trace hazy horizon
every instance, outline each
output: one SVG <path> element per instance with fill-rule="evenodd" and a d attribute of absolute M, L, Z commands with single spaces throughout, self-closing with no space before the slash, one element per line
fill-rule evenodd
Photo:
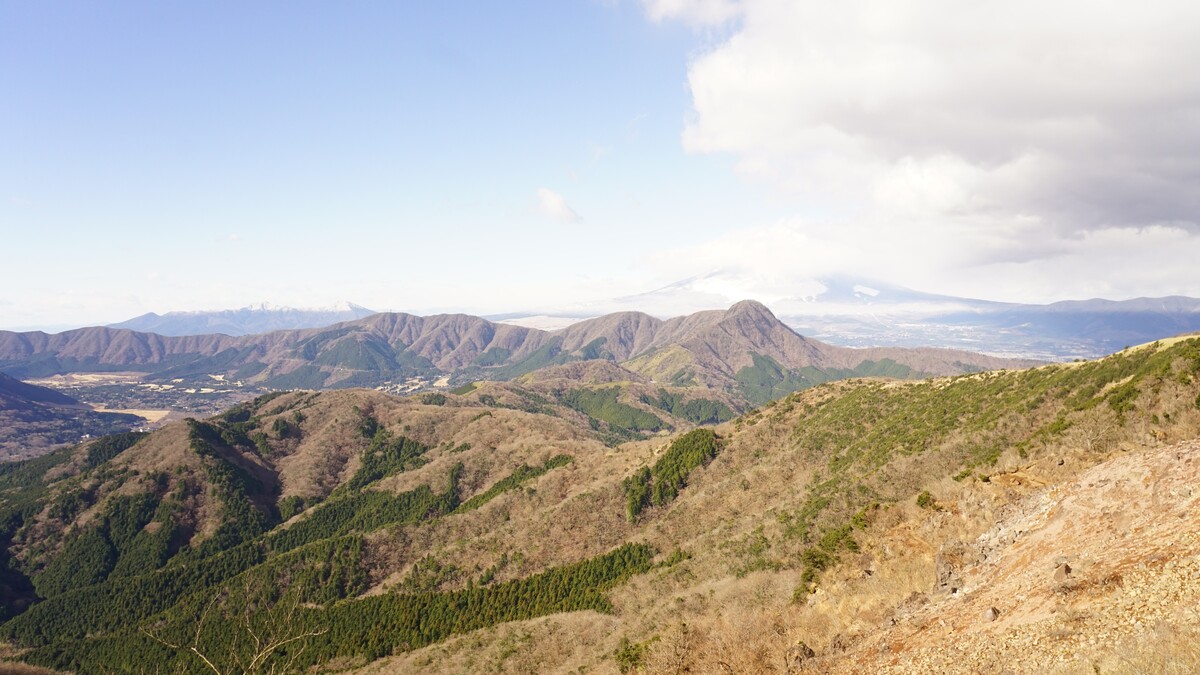
<path fill-rule="evenodd" d="M 467 314 L 498 322 L 511 322 L 530 327 L 552 330 L 570 324 L 553 321 L 549 328 L 536 321 L 522 321 L 542 317 L 575 321 L 628 311 L 638 311 L 664 320 L 707 310 L 723 310 L 744 299 L 760 302 L 785 319 L 815 318 L 831 314 L 869 316 L 881 310 L 898 318 L 928 310 L 930 314 L 947 313 L 946 307 L 956 307 L 953 300 L 995 302 L 986 298 L 948 298 L 944 307 L 919 300 L 902 300 L 894 306 L 864 304 L 858 308 L 843 302 L 826 303 L 826 308 L 818 309 L 819 299 L 810 299 L 810 308 L 803 308 L 807 301 L 794 299 L 784 303 L 763 301 L 751 296 L 730 296 L 711 300 L 691 298 L 676 302 L 659 300 L 647 303 L 645 308 L 640 307 L 636 296 L 595 302 L 588 307 L 583 305 L 571 307 L 531 309 L 514 308 L 506 311 L 472 312 L 452 306 L 417 309 L 381 307 L 367 307 L 350 299 L 326 306 L 285 306 L 267 302 L 254 302 L 235 307 L 217 307 L 192 309 L 150 310 L 134 316 L 126 316 L 93 323 L 41 324 L 0 326 L 0 330 L 19 332 L 37 332 L 56 333 L 94 326 L 114 326 L 146 316 L 154 315 L 161 316 L 197 314 L 202 315 L 251 310 L 275 310 L 320 313 L 346 310 L 351 305 L 377 313 L 401 313 L 423 316 L 450 314 Z M 1123 300 L 1157 299 L 1141 296 L 1134 298 L 1066 298 L 1054 302 L 1079 302 L 1095 300 Z M 1047 305 L 1053 303 L 1031 303 L 1027 306 Z"/>

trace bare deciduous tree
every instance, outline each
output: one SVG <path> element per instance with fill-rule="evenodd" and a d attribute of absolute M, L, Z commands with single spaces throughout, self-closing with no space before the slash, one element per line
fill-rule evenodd
<path fill-rule="evenodd" d="M 1094 452 L 1102 452 L 1107 449 L 1113 439 L 1117 428 L 1117 421 L 1114 413 L 1106 407 L 1096 407 L 1085 412 L 1077 418 L 1068 433 L 1068 437 L 1089 453 Z"/>
<path fill-rule="evenodd" d="M 301 594 L 293 588 L 279 595 L 275 589 L 264 589 L 247 580 L 240 596 L 235 599 L 229 591 L 217 591 L 205 606 L 198 619 L 189 644 L 171 641 L 142 626 L 140 630 L 144 634 L 168 648 L 193 654 L 217 675 L 292 672 L 297 658 L 304 652 L 303 648 L 291 652 L 285 663 L 271 663 L 270 658 L 283 647 L 325 634 L 329 628 L 311 629 L 296 629 L 298 616 L 301 608 Z M 203 637 L 205 626 L 215 609 L 228 624 L 236 625 L 239 630 L 231 640 L 227 657 L 222 660 L 204 645 Z M 236 608 L 238 604 L 242 605 L 239 617 Z"/>

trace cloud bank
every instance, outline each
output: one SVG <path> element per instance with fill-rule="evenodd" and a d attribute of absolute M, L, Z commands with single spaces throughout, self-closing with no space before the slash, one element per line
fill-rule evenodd
<path fill-rule="evenodd" d="M 809 240 L 845 266 L 858 261 L 876 269 L 901 256 L 900 281 L 940 284 L 969 268 L 991 284 L 1022 285 L 1008 295 L 1028 298 L 1056 269 L 1097 277 L 1112 273 L 1112 241 L 1127 250 L 1129 266 L 1166 259 L 1157 276 L 1177 275 L 1159 287 L 1198 292 L 1196 274 L 1177 269 L 1176 256 L 1200 252 L 1200 47 L 1200 3 L 1167 0 L 1137 3 L 1067 0 L 1050 4 L 1020 0 L 964 3 L 941 0 L 854 0 L 838 3 L 787 0 L 644 0 L 647 17 L 721 28 L 718 41 L 691 61 L 687 77 L 693 104 L 682 134 L 683 147 L 693 153 L 729 153 L 741 175 L 773 186 L 819 216 L 775 226 Z"/>

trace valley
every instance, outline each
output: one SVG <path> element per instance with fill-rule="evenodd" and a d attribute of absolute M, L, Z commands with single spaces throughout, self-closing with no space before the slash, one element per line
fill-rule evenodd
<path fill-rule="evenodd" d="M 130 428 L 149 429 L 190 416 L 210 416 L 253 397 L 275 391 L 367 387 L 394 395 L 452 391 L 485 382 L 511 382 L 526 394 L 575 409 L 624 440 L 683 427 L 730 420 L 735 414 L 788 393 L 828 381 L 859 376 L 917 378 L 1036 363 L 950 350 L 926 349 L 845 349 L 810 340 L 792 331 L 760 303 L 745 300 L 724 311 L 708 311 L 664 321 L 634 311 L 601 317 L 549 332 L 459 315 L 424 317 L 400 314 L 378 314 L 328 327 L 232 337 L 220 334 L 171 336 L 109 328 L 89 328 L 54 334 L 0 332 L 0 371 L 60 391 L 97 410 L 152 411 Z M 77 424 L 60 424 L 53 441 L 35 443 L 22 457 L 43 452 L 92 432 Z M 249 326 L 292 317 L 240 309 L 236 314 Z"/>
<path fill-rule="evenodd" d="M 0 461 L 26 459 L 47 453 L 58 447 L 94 437 L 138 428 L 146 424 L 146 418 L 124 411 L 109 411 L 91 406 L 58 390 L 19 381 L 0 372 Z"/>
<path fill-rule="evenodd" d="M 177 420 L 189 414 L 204 416 L 213 415 L 236 404 L 262 394 L 265 390 L 238 382 L 228 382 L 221 376 L 162 382 L 158 381 L 146 381 L 145 373 L 131 372 L 111 372 L 91 373 L 85 372 L 52 375 L 48 377 L 26 379 L 28 383 L 60 391 L 74 398 L 100 409 L 137 414 L 141 411 L 149 424 L 153 425 L 170 416 Z"/>

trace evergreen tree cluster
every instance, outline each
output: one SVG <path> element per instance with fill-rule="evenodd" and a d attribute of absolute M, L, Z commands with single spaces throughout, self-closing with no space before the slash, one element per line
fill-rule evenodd
<path fill-rule="evenodd" d="M 632 575 L 649 571 L 654 551 L 644 544 L 627 544 L 607 554 L 522 579 L 452 592 L 391 593 L 315 606 L 305 600 L 320 578 L 296 579 L 284 587 L 276 583 L 287 574 L 278 568 L 262 579 L 246 574 L 219 588 L 195 594 L 154 619 L 86 639 L 45 639 L 23 658 L 33 664 L 79 672 L 139 673 L 146 663 L 157 663 L 167 672 L 203 673 L 212 671 L 189 649 L 193 646 L 225 672 L 249 662 L 254 645 L 247 635 L 247 620 L 260 636 L 273 630 L 305 638 L 281 647 L 258 664 L 262 672 L 279 671 L 296 672 L 337 659 L 374 659 L 435 643 L 453 635 L 510 621 L 527 619 L 559 612 L 587 610 L 612 612 L 605 593 Z"/>
<path fill-rule="evenodd" d="M 642 401 L 692 423 L 699 425 L 705 425 L 718 424 L 732 419 L 737 415 L 727 405 L 719 401 L 701 398 L 695 398 L 685 401 L 683 395 L 679 393 L 670 393 L 665 389 L 659 388 L 657 398 L 646 395 L 642 395 Z"/>
<path fill-rule="evenodd" d="M 622 485 L 626 497 L 627 517 L 632 523 L 643 510 L 651 505 L 664 506 L 674 500 L 685 485 L 691 471 L 700 466 L 708 464 L 716 455 L 719 449 L 718 437 L 710 429 L 696 429 L 677 438 L 652 467 L 643 467 L 632 476 L 624 480 Z"/>
<path fill-rule="evenodd" d="M 372 490 L 364 490 L 335 497 L 321 504 L 300 521 L 285 529 L 275 531 L 267 539 L 273 551 L 286 551 L 319 540 L 352 532 L 369 532 L 388 525 L 416 523 L 453 512 L 459 506 L 458 481 L 464 466 L 460 463 L 451 470 L 447 491 L 437 495 L 426 485 L 398 494 Z"/>
<path fill-rule="evenodd" d="M 647 431 L 658 431 L 664 427 L 663 421 L 652 414 L 619 401 L 620 387 L 612 387 L 604 389 L 574 389 L 562 393 L 561 400 L 564 404 L 591 417 L 605 422 L 614 427 L 634 432 Z"/>
<path fill-rule="evenodd" d="M 375 422 L 374 424 L 364 424 L 364 433 L 367 428 L 373 429 L 370 446 L 363 454 L 361 467 L 342 490 L 354 491 L 382 478 L 397 473 L 418 468 L 426 462 L 421 456 L 428 451 L 428 447 L 418 442 L 402 436 L 396 436 Z"/>
<path fill-rule="evenodd" d="M 457 507 L 456 512 L 466 512 L 480 507 L 504 492 L 514 489 L 523 483 L 538 477 L 552 470 L 569 464 L 573 459 L 568 455 L 560 454 L 548 460 L 538 467 L 533 467 L 523 464 L 506 477 L 500 480 L 487 490 L 472 497 Z"/>

